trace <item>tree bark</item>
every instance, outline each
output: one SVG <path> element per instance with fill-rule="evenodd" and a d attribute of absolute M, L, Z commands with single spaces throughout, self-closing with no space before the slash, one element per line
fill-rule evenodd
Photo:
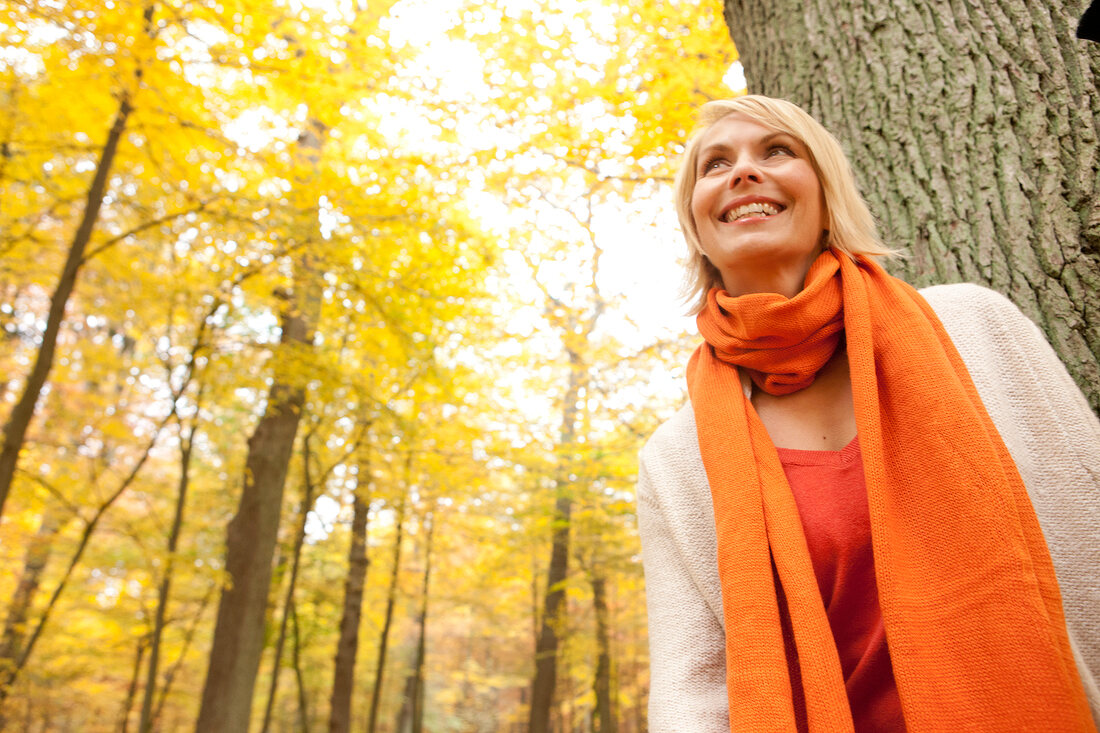
<path fill-rule="evenodd" d="M 368 733 L 375 733 L 384 674 L 389 635 L 391 629 L 399 575 L 404 518 L 407 496 L 402 496 L 395 518 L 396 528 L 393 552 L 393 562 L 388 591 L 383 626 L 381 632 L 369 714 Z M 406 477 L 411 459 L 411 454 L 406 463 Z"/>
<path fill-rule="evenodd" d="M 351 719 L 351 702 L 359 638 L 359 631 L 365 582 L 369 564 L 366 546 L 369 502 L 370 463 L 365 457 L 359 461 L 356 487 L 353 500 L 353 513 L 343 609 L 334 667 L 334 679 L 330 702 L 329 733 L 350 733 Z"/>
<path fill-rule="evenodd" d="M 1100 127 L 1100 46 L 1074 38 L 1081 1 L 980 0 L 964 3 L 941 0 L 897 0 L 893 2 L 725 0 L 725 16 L 743 63 L 749 91 L 789 99 L 804 107 L 842 141 L 888 245 L 907 250 L 912 257 L 894 264 L 891 270 L 918 286 L 939 282 L 970 281 L 986 284 L 1007 295 L 1042 328 L 1096 411 L 1100 409 L 1100 157 L 1097 144 Z"/>

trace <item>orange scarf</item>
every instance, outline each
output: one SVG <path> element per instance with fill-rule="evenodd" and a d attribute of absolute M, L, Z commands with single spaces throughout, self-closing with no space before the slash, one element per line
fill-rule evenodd
<path fill-rule="evenodd" d="M 790 299 L 772 293 L 735 297 L 713 288 L 697 323 L 705 339 L 688 364 L 688 379 L 702 457 L 713 497 L 726 634 L 727 679 L 731 729 L 737 731 L 795 731 L 796 722 L 777 591 L 786 599 L 810 733 L 854 730 L 838 656 L 814 574 L 797 509 L 772 441 L 742 388 L 735 364 L 744 368 L 757 386 L 772 394 L 786 394 L 808 386 L 845 334 L 867 489 L 880 605 L 903 712 L 909 732 L 980 730 L 1074 732 L 1095 731 L 1067 637 L 1059 590 L 1045 542 L 1017 469 L 980 400 L 964 364 L 934 312 L 912 287 L 886 274 L 878 264 L 825 251 L 812 265 L 802 292 Z"/>

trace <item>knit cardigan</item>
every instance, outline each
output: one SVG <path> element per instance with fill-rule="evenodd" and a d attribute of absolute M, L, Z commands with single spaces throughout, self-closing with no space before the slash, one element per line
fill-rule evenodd
<path fill-rule="evenodd" d="M 966 364 L 982 400 L 1021 473 L 1046 539 L 1060 585 L 1068 630 L 1094 718 L 1100 719 L 1100 490 L 1100 423 L 1038 328 L 1004 297 L 981 286 L 962 284 L 930 287 L 920 292 L 936 312 Z M 654 433 L 641 452 L 637 498 L 646 585 L 650 654 L 649 730 L 653 733 L 706 733 L 729 730 L 724 623 L 712 500 L 699 448 L 692 407 L 688 403 Z"/>

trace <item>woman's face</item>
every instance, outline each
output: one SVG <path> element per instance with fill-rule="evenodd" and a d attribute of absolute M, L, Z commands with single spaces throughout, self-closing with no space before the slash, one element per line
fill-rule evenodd
<path fill-rule="evenodd" d="M 700 141 L 691 209 L 704 254 L 721 273 L 726 290 L 735 295 L 751 292 L 780 292 L 791 289 L 774 281 L 790 284 L 797 280 L 794 292 L 799 290 L 810 265 L 820 252 L 825 220 L 822 188 L 804 145 L 792 136 L 733 113 L 713 124 Z"/>

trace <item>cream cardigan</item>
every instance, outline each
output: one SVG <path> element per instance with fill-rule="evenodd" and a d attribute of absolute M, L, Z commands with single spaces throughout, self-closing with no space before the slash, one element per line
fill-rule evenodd
<path fill-rule="evenodd" d="M 1061 589 L 1069 633 L 1094 716 L 1100 721 L 1100 486 L 1100 423 L 1038 328 L 1004 297 L 978 285 L 934 286 L 920 291 L 941 319 L 964 360 L 987 409 L 1021 473 L 1047 541 Z M 646 585 L 650 649 L 649 730 L 653 733 L 698 733 L 729 730 L 722 604 L 712 501 L 698 445 L 693 412 L 688 403 L 654 433 L 641 452 L 637 498 Z"/>

